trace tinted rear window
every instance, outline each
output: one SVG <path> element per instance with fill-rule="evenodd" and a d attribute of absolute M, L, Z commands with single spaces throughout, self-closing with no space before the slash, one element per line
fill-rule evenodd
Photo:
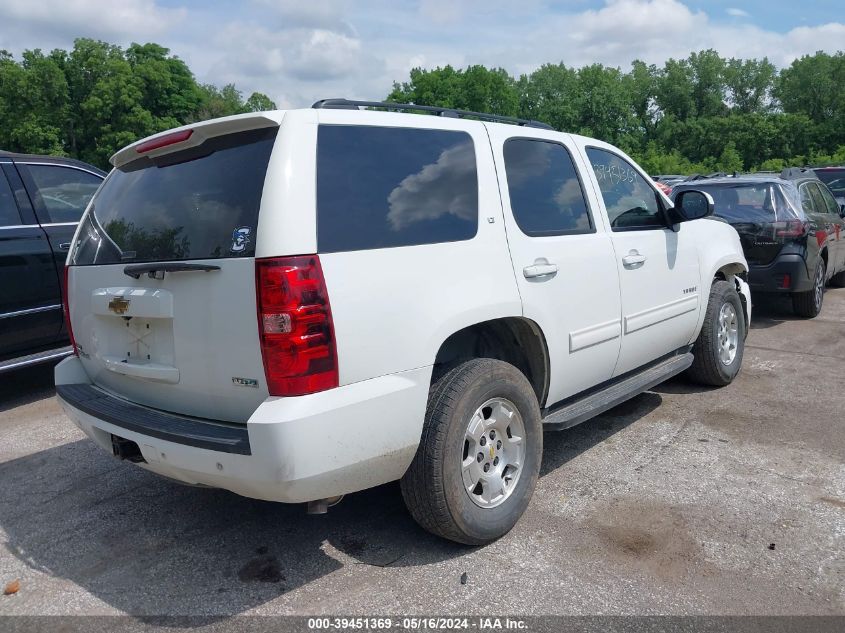
<path fill-rule="evenodd" d="M 258 214 L 266 171 L 277 127 L 211 138 L 197 147 L 155 158 L 145 157 L 114 170 L 98 192 L 84 221 L 72 257 L 73 263 L 83 265 L 254 256 Z"/>
<path fill-rule="evenodd" d="M 465 240 L 475 237 L 478 221 L 478 183 L 473 140 L 466 132 L 368 126 L 321 125 L 318 132 L 317 169 L 317 207 L 318 251 L 333 252 L 373 249 Z"/>

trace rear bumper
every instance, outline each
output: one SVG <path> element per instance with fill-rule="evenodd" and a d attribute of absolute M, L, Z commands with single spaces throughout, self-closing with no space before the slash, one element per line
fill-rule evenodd
<path fill-rule="evenodd" d="M 797 254 L 785 254 L 778 257 L 771 263 L 765 266 L 749 265 L 748 279 L 752 292 L 785 293 L 810 291 L 812 287 L 812 281 L 808 273 L 806 263 L 803 257 Z"/>
<path fill-rule="evenodd" d="M 243 426 L 213 424 L 139 407 L 91 386 L 77 357 L 70 357 L 56 367 L 57 398 L 70 419 L 98 445 L 112 453 L 112 434 L 136 443 L 145 461 L 137 465 L 156 473 L 185 483 L 226 489 L 244 496 L 280 502 L 302 502 L 350 493 L 401 478 L 409 466 L 419 444 L 432 367 L 428 367 L 380 377 L 308 396 L 266 399 Z"/>

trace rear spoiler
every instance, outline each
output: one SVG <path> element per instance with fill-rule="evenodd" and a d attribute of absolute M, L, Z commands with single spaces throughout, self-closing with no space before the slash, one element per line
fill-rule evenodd
<path fill-rule="evenodd" d="M 113 167 L 120 167 L 142 156 L 156 157 L 175 151 L 200 145 L 208 138 L 234 133 L 276 126 L 280 125 L 285 111 L 268 111 L 270 112 L 249 113 L 204 121 L 176 128 L 141 139 L 121 149 L 109 159 Z"/>

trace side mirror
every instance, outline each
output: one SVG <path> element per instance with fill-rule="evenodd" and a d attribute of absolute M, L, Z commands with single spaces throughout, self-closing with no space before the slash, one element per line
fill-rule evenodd
<path fill-rule="evenodd" d="M 674 208 L 681 221 L 689 221 L 711 216 L 714 212 L 715 203 L 711 195 L 705 192 L 696 190 L 686 190 L 677 194 L 674 203 Z"/>

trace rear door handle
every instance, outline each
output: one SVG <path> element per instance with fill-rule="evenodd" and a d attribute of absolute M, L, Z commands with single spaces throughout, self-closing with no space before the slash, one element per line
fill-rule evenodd
<path fill-rule="evenodd" d="M 633 267 L 642 264 L 646 261 L 646 256 L 640 255 L 637 251 L 633 250 L 630 253 L 622 258 L 623 265 L 627 267 Z"/>
<path fill-rule="evenodd" d="M 65 243 L 60 243 L 58 246 L 59 250 L 66 251 L 70 250 L 71 243 L 69 242 L 63 242 Z"/>
<path fill-rule="evenodd" d="M 534 264 L 524 267 L 523 271 L 524 277 L 528 279 L 542 277 L 552 276 L 556 274 L 558 270 L 557 264 L 550 263 L 543 258 L 536 260 Z"/>

